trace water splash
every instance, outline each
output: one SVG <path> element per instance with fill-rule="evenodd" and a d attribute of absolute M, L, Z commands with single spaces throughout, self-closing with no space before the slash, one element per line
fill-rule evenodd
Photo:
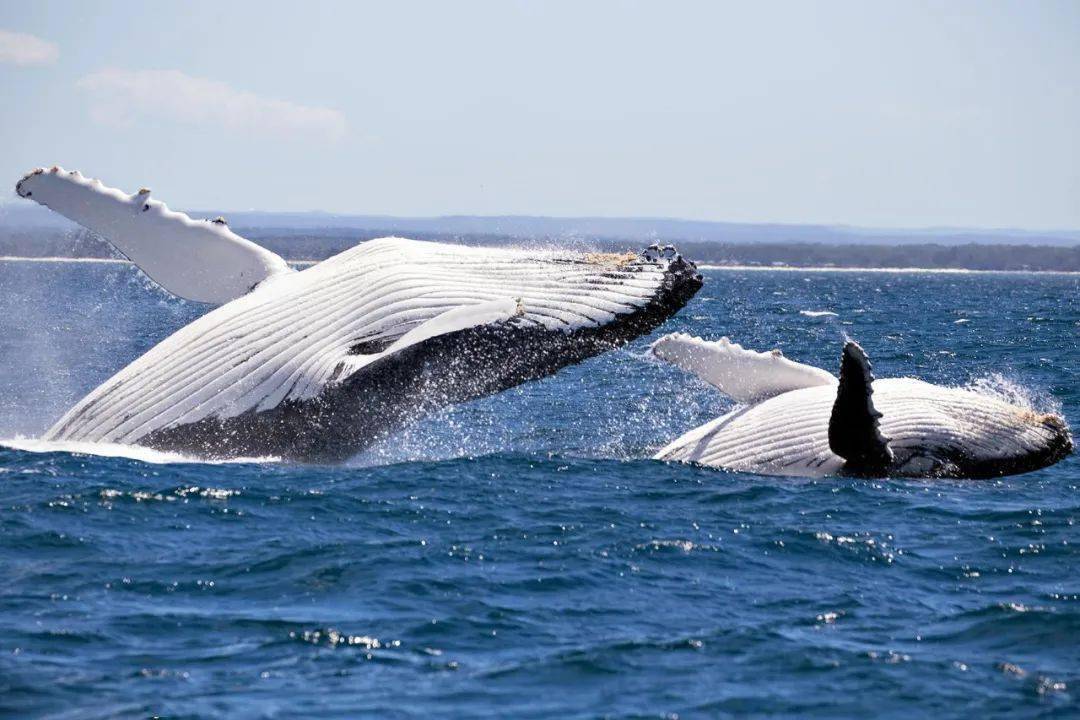
<path fill-rule="evenodd" d="M 1062 414 L 1062 406 L 1060 401 L 1044 390 L 1037 389 L 1023 384 L 1019 381 L 1001 373 L 996 372 L 973 379 L 965 388 L 986 396 L 1042 413 Z"/>

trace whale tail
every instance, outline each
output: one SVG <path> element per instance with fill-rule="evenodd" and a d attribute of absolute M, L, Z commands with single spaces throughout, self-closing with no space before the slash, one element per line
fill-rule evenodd
<path fill-rule="evenodd" d="M 850 340 L 845 343 L 842 354 L 838 390 L 829 421 L 828 437 L 830 449 L 837 455 L 846 460 L 845 471 L 853 474 L 864 475 L 883 475 L 895 459 L 888 439 L 881 434 L 879 425 L 882 415 L 875 407 L 872 399 L 874 378 L 868 356 L 858 343 Z"/>

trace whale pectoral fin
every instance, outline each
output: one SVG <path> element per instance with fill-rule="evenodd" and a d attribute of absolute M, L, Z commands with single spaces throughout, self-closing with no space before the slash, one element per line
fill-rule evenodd
<path fill-rule="evenodd" d="M 654 356 L 695 375 L 735 400 L 741 402 L 757 402 L 782 393 L 802 388 L 835 383 L 835 378 L 824 370 L 789 360 L 778 351 L 758 352 L 744 348 L 725 337 L 713 342 L 681 333 L 663 336 L 651 346 L 650 351 Z"/>
<path fill-rule="evenodd" d="M 437 337 L 483 326 L 502 324 L 522 315 L 524 311 L 520 300 L 506 298 L 455 307 L 424 322 L 410 330 L 379 352 L 367 354 L 354 354 L 345 359 L 335 374 L 335 381 L 343 381 L 357 371 L 373 363 L 384 360 Z"/>
<path fill-rule="evenodd" d="M 290 272 L 288 265 L 281 257 L 232 232 L 222 218 L 211 220 L 193 220 L 183 213 L 172 211 L 163 203 L 150 197 L 150 190 L 144 188 L 132 195 L 105 186 L 99 181 L 83 177 L 80 173 L 54 167 L 48 170 L 38 169 L 24 176 L 16 185 L 17 194 L 43 205 L 100 235 L 128 258 L 164 289 L 182 298 L 209 303 L 223 303 L 244 295 L 259 283 L 274 275 Z"/>
<path fill-rule="evenodd" d="M 880 433 L 879 422 L 882 414 L 876 410 L 872 398 L 872 384 L 874 379 L 868 357 L 861 347 L 853 341 L 848 341 L 843 348 L 838 390 L 830 418 L 828 434 L 830 448 L 833 452 L 846 460 L 845 471 L 862 475 L 883 475 L 894 460 L 893 453 L 889 445 L 889 440 Z"/>
<path fill-rule="evenodd" d="M 382 356 L 389 356 L 408 347 L 419 344 L 434 337 L 481 326 L 505 322 L 523 314 L 523 308 L 519 300 L 507 298 L 456 307 L 440 314 L 407 332 L 384 351 Z"/>

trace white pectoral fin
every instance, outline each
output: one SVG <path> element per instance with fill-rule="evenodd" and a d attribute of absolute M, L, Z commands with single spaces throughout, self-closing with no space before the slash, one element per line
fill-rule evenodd
<path fill-rule="evenodd" d="M 695 375 L 738 402 L 755 402 L 795 389 L 837 383 L 836 377 L 824 370 L 789 360 L 778 351 L 761 352 L 745 349 L 725 338 L 712 342 L 681 333 L 663 336 L 651 346 L 650 351 L 656 357 Z"/>
<path fill-rule="evenodd" d="M 376 361 L 386 359 L 402 351 L 436 337 L 483 326 L 503 323 L 525 314 L 520 300 L 506 298 L 456 307 L 444 312 L 413 328 L 399 338 L 383 351 L 368 355 L 352 355 L 347 359 L 341 372 L 337 373 L 338 379 L 343 380 L 356 371 Z"/>
<path fill-rule="evenodd" d="M 440 314 L 409 331 L 395 342 L 382 353 L 387 356 L 411 346 L 421 343 L 434 337 L 480 326 L 505 322 L 516 316 L 521 315 L 523 311 L 519 301 L 507 298 L 457 307 Z"/>
<path fill-rule="evenodd" d="M 77 172 L 55 167 L 49 170 L 39 169 L 24 176 L 16 186 L 16 193 L 39 203 L 102 236 L 167 291 L 184 298 L 206 303 L 224 303 L 243 295 L 265 279 L 291 270 L 281 257 L 230 231 L 222 219 L 213 221 L 193 220 L 183 213 L 169 210 L 165 204 L 151 198 L 149 190 L 144 189 L 132 195 L 104 186 L 100 181 L 86 178 Z"/>

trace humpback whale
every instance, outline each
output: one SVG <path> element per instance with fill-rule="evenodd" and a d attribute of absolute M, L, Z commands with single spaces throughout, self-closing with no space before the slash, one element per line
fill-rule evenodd
<path fill-rule="evenodd" d="M 30 172 L 17 183 L 16 194 L 44 205 L 101 235 L 163 288 L 179 297 L 220 306 L 169 336 L 90 392 L 47 431 L 43 439 L 131 444 L 211 458 L 274 456 L 300 461 L 335 462 L 346 459 L 415 418 L 449 404 L 482 397 L 542 377 L 650 332 L 682 307 L 703 284 L 697 269 L 668 245 L 625 254 L 472 247 L 388 237 L 365 242 L 303 270 L 293 270 L 282 258 L 233 232 L 222 218 L 200 221 L 170 210 L 145 188 L 131 195 L 55 166 Z"/>
<path fill-rule="evenodd" d="M 827 475 L 988 478 L 1033 471 L 1059 461 L 1072 450 L 1071 434 L 1062 416 L 1040 412 L 970 390 L 939 386 L 911 378 L 874 378 L 868 356 L 856 342 L 846 341 L 842 352 L 839 378 L 824 370 L 791 361 L 778 350 L 757 353 L 723 338 L 714 343 L 684 334 L 670 334 L 652 344 L 651 355 L 691 373 L 741 404 L 734 410 L 681 436 L 655 454 L 655 459 L 690 462 L 731 470 L 775 475 L 818 476 Z"/>

